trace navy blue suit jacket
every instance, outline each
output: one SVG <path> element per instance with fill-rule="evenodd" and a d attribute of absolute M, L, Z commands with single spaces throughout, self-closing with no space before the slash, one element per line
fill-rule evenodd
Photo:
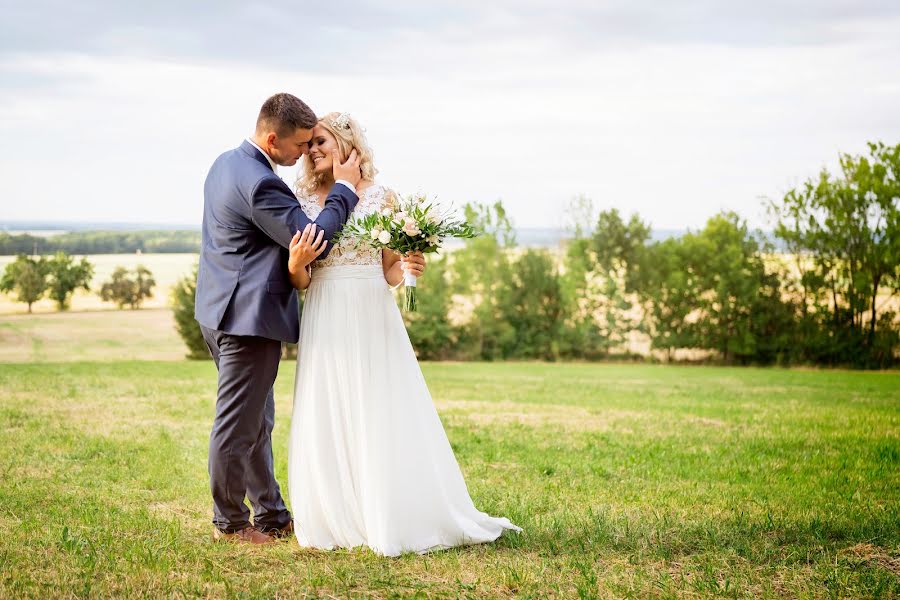
<path fill-rule="evenodd" d="M 310 222 L 290 188 L 272 170 L 265 156 L 246 140 L 241 146 L 220 155 L 210 169 L 204 187 L 204 208 L 199 269 L 195 302 L 195 318 L 202 326 L 234 335 L 257 336 L 295 343 L 300 335 L 297 298 L 287 270 L 289 242 L 297 230 L 302 230 Z M 342 227 L 358 201 L 358 197 L 344 185 L 336 184 L 327 198 L 325 206 L 314 223 L 325 231 L 328 240 Z"/>

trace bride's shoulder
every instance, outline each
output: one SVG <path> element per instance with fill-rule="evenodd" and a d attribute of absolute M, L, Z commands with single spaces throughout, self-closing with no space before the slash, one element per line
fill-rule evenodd
<path fill-rule="evenodd" d="M 385 186 L 378 182 L 371 182 L 367 185 L 361 186 L 358 191 L 360 198 L 360 203 L 370 204 L 380 206 L 389 198 L 394 194 L 393 190 Z"/>
<path fill-rule="evenodd" d="M 373 183 L 369 190 L 369 196 L 377 197 L 380 203 L 392 203 L 395 199 L 399 198 L 399 193 L 392 187 L 378 183 Z"/>
<path fill-rule="evenodd" d="M 374 194 L 382 194 L 385 188 L 379 182 L 373 181 L 362 181 L 357 187 L 357 191 L 360 196 L 368 196 Z"/>

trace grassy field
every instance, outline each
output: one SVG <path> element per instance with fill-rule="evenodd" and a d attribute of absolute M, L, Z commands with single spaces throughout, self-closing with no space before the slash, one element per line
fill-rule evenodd
<path fill-rule="evenodd" d="M 508 516 L 526 530 L 489 545 L 388 560 L 364 551 L 313 552 L 299 549 L 291 540 L 264 549 L 211 544 L 205 450 L 213 407 L 215 373 L 211 363 L 177 360 L 183 349 L 165 331 L 165 310 L 0 318 L 0 597 L 177 596 L 252 597 L 696 597 L 900 597 L 900 373 L 616 365 L 540 364 L 424 364 L 423 368 L 476 505 L 489 512 Z M 277 384 L 276 470 L 284 485 L 293 364 L 285 362 Z M 12 353 L 13 341 L 33 348 L 28 356 Z"/>
<path fill-rule="evenodd" d="M 37 314 L 31 315 L 0 315 L 0 363 L 114 360 L 178 360 L 185 356 L 186 350 L 177 334 L 172 310 L 166 309 L 145 309 L 134 311 L 128 310 L 120 311 L 116 310 Z"/>

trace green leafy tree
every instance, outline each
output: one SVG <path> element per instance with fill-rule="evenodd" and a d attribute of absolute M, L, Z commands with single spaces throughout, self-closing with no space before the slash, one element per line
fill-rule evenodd
<path fill-rule="evenodd" d="M 635 305 L 641 300 L 640 292 L 644 290 L 647 267 L 645 263 L 647 259 L 646 243 L 651 229 L 634 213 L 626 223 L 615 208 L 599 214 L 591 242 L 595 265 L 589 279 L 592 283 L 591 291 L 585 293 L 590 297 L 596 298 L 593 313 L 598 329 L 599 344 L 597 350 L 606 355 L 617 348 L 623 348 L 631 331 L 647 331 L 645 319 L 646 307 Z"/>
<path fill-rule="evenodd" d="M 515 244 L 515 234 L 511 223 L 502 204 L 499 200 L 492 205 L 470 204 L 465 207 L 466 221 L 473 225 L 480 235 L 473 239 L 466 240 L 464 247 L 453 253 L 451 288 L 452 292 L 465 298 L 470 314 L 460 333 L 461 354 L 468 358 L 487 360 L 503 358 L 503 349 L 509 347 L 515 335 L 511 325 L 502 318 L 500 303 L 500 291 L 510 284 L 510 253 Z"/>
<path fill-rule="evenodd" d="M 48 237 L 34 236 L 27 234 L 9 234 L 0 232 L 0 255 L 8 255 L 20 253 L 51 254 L 60 251 L 73 255 L 134 253 L 138 252 L 153 253 L 195 253 L 199 251 L 200 241 L 200 232 L 195 230 L 176 231 L 147 231 L 131 232 L 109 231 L 80 231 L 64 233 Z"/>
<path fill-rule="evenodd" d="M 37 256 L 48 252 L 48 242 L 52 237 L 35 236 L 27 233 L 17 234 L 12 234 L 4 232 L 0 232 L 0 255 L 17 255 L 21 254 Z"/>
<path fill-rule="evenodd" d="M 0 282 L 0 291 L 8 293 L 15 292 L 17 300 L 28 305 L 28 313 L 32 313 L 32 305 L 43 297 L 49 286 L 47 276 L 48 269 L 47 262 L 43 257 L 35 259 L 20 253 L 15 261 L 6 266 Z"/>
<path fill-rule="evenodd" d="M 628 352 L 626 345 L 630 332 L 642 329 L 640 317 L 634 314 L 634 304 L 629 296 L 625 294 L 621 275 L 617 272 L 593 277 L 593 282 L 589 292 L 593 294 L 596 299 L 595 319 L 597 336 L 595 351 L 598 355 L 608 358 L 613 353 L 624 354 Z"/>
<path fill-rule="evenodd" d="M 593 220 L 593 203 L 589 197 L 580 194 L 571 201 L 566 212 L 571 238 L 565 242 L 562 272 L 559 279 L 563 305 L 561 330 L 559 339 L 560 355 L 572 358 L 597 358 L 608 346 L 607 339 L 602 336 L 596 315 L 600 307 L 600 298 L 593 285 L 596 278 L 596 254 L 593 249 L 588 226 Z"/>
<path fill-rule="evenodd" d="M 135 269 L 135 279 L 136 288 L 135 301 L 130 304 L 133 309 L 140 307 L 144 300 L 153 296 L 152 291 L 156 284 L 155 280 L 152 275 L 151 271 L 142 265 L 138 265 Z"/>
<path fill-rule="evenodd" d="M 139 308 L 144 300 L 152 296 L 152 291 L 155 284 L 152 274 L 144 265 L 138 265 L 135 269 L 133 275 L 125 267 L 117 267 L 111 275 L 111 279 L 102 285 L 100 292 L 101 300 L 115 302 L 121 310 L 127 305 L 133 310 Z"/>
<path fill-rule="evenodd" d="M 645 309 L 645 326 L 650 336 L 652 348 L 666 351 L 671 360 L 674 349 L 698 347 L 698 343 L 691 330 L 689 317 L 697 306 L 699 293 L 696 275 L 690 269 L 690 258 L 687 254 L 682 240 L 673 238 L 649 244 L 646 249 L 641 287 L 638 292 Z"/>
<path fill-rule="evenodd" d="M 458 330 L 448 321 L 452 303 L 452 292 L 449 280 L 449 260 L 445 255 L 429 259 L 425 274 L 418 280 L 421 290 L 417 312 L 403 312 L 409 335 L 418 357 L 423 360 L 440 360 L 453 358 L 458 338 Z"/>
<path fill-rule="evenodd" d="M 601 334 L 597 321 L 596 314 L 600 307 L 600 299 L 593 285 L 596 272 L 589 238 L 573 238 L 565 243 L 562 272 L 559 278 L 560 291 L 562 298 L 562 320 L 560 338 L 560 352 L 562 356 L 573 358 L 596 358 L 607 346 L 607 341 Z"/>
<path fill-rule="evenodd" d="M 134 286 L 128 274 L 128 270 L 124 267 L 117 267 L 113 272 L 109 281 L 103 283 L 100 290 L 100 296 L 103 301 L 111 302 L 115 302 L 120 309 L 127 305 L 133 296 Z"/>
<path fill-rule="evenodd" d="M 888 146 L 881 143 L 870 143 L 868 156 L 840 155 L 840 175 L 834 177 L 826 170 L 768 205 L 776 223 L 775 233 L 796 256 L 805 347 L 811 360 L 833 363 L 853 363 L 862 366 L 886 366 L 894 362 L 895 345 L 889 341 L 896 338 L 896 320 L 879 318 L 879 311 L 886 315 L 891 300 L 900 290 L 900 145 Z"/>
<path fill-rule="evenodd" d="M 682 239 L 690 271 L 695 275 L 698 315 L 690 324 L 698 347 L 717 350 L 725 361 L 751 362 L 757 359 L 762 340 L 759 326 L 770 317 L 759 300 L 767 299 L 769 305 L 779 297 L 780 289 L 776 281 L 767 273 L 759 242 L 748 230 L 746 223 L 735 213 L 727 212 L 712 217 L 701 232 L 687 234 Z"/>
<path fill-rule="evenodd" d="M 786 360 L 788 343 L 791 336 L 793 307 L 782 299 L 784 292 L 777 273 L 767 269 L 764 258 L 766 247 L 749 231 L 745 222 L 735 213 L 727 212 L 712 217 L 702 230 L 651 244 L 644 249 L 640 276 L 634 278 L 646 307 L 651 334 L 651 347 L 666 350 L 670 357 L 676 348 L 692 348 L 716 351 L 724 362 L 769 362 Z"/>
<path fill-rule="evenodd" d="M 646 252 L 646 245 L 650 235 L 650 226 L 642 221 L 637 214 L 633 214 L 626 224 L 616 208 L 599 214 L 593 237 L 593 245 L 599 267 L 607 274 L 620 274 L 624 284 L 623 291 L 629 294 L 641 291 L 646 282 L 646 271 L 649 267 Z"/>
<path fill-rule="evenodd" d="M 195 265 L 191 273 L 183 277 L 172 287 L 171 300 L 177 330 L 188 350 L 188 358 L 195 359 L 207 359 L 211 358 L 199 325 L 194 316 L 198 267 Z"/>
<path fill-rule="evenodd" d="M 76 262 L 73 257 L 59 250 L 47 263 L 49 278 L 49 295 L 57 304 L 59 311 L 68 310 L 71 297 L 75 290 L 82 289 L 89 292 L 91 279 L 93 275 L 93 266 L 84 258 Z"/>
<path fill-rule="evenodd" d="M 501 344 L 501 355 L 505 358 L 536 358 L 555 361 L 559 355 L 559 342 L 563 313 L 563 300 L 556 266 L 553 258 L 546 250 L 528 249 L 512 263 L 509 279 L 500 291 L 499 311 L 501 320 L 512 328 L 513 334 L 504 338 Z"/>

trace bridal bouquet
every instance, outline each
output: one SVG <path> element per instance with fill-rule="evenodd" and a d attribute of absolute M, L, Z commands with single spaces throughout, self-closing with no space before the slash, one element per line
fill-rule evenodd
<path fill-rule="evenodd" d="M 383 210 L 350 221 L 345 225 L 340 235 L 367 240 L 372 246 L 382 249 L 386 248 L 403 255 L 413 252 L 431 253 L 439 250 L 445 238 L 472 238 L 476 235 L 473 227 L 446 208 L 442 208 L 422 193 L 404 197 L 392 194 Z M 405 292 L 404 309 L 411 312 L 417 310 L 416 276 L 404 274 Z"/>

